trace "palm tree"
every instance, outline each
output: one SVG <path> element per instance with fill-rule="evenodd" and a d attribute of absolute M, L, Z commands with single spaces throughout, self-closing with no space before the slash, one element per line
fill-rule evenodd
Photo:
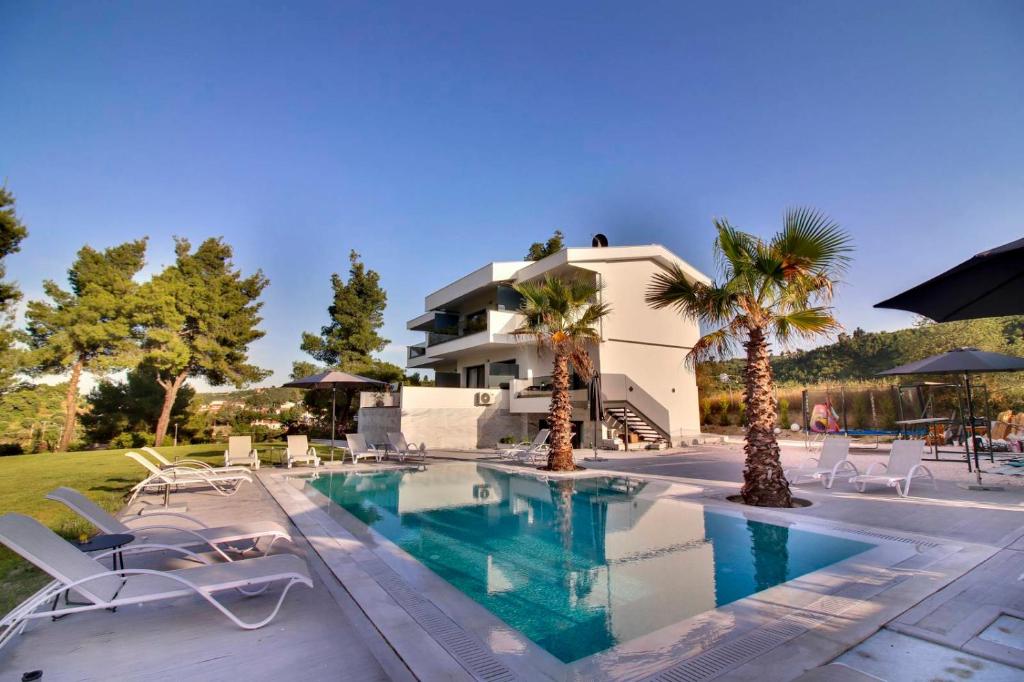
<path fill-rule="evenodd" d="M 549 349 L 553 355 L 552 383 L 553 389 L 549 411 L 550 445 L 547 469 L 555 471 L 571 471 L 575 469 L 571 440 L 570 361 L 577 374 L 586 380 L 593 374 L 593 366 L 587 350 L 587 344 L 600 340 L 596 323 L 609 312 L 608 306 L 597 302 L 598 286 L 590 281 L 578 278 L 564 279 L 548 276 L 541 282 L 526 282 L 513 286 L 524 299 L 519 312 L 526 317 L 522 325 L 513 334 L 534 339 L 540 349 Z"/>
<path fill-rule="evenodd" d="M 736 229 L 725 220 L 716 220 L 715 249 L 722 281 L 705 284 L 689 280 L 677 265 L 655 276 L 647 292 L 647 303 L 656 308 L 672 307 L 711 330 L 697 341 L 686 358 L 691 363 L 733 356 L 741 344 L 747 357 L 744 373 L 747 426 L 742 500 L 748 505 L 790 507 L 793 501 L 781 466 L 775 432 L 777 412 L 769 349 L 773 337 L 785 346 L 795 339 L 808 339 L 840 329 L 829 305 L 835 284 L 848 264 L 851 245 L 848 234 L 823 214 L 803 207 L 786 212 L 783 228 L 768 241 Z"/>

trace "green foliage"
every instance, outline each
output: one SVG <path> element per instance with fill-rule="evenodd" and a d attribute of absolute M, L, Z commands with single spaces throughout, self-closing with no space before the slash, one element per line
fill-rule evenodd
<path fill-rule="evenodd" d="M 300 348 L 314 358 L 319 364 L 302 361 L 293 363 L 292 379 L 296 379 L 325 371 L 330 368 L 390 383 L 404 379 L 404 371 L 396 365 L 374 358 L 373 354 L 383 350 L 390 341 L 379 335 L 387 302 L 386 292 L 381 288 L 379 275 L 376 271 L 366 268 L 355 251 L 351 251 L 348 280 L 344 280 L 337 274 L 333 274 L 331 280 L 333 299 L 328 308 L 329 323 L 321 328 L 319 335 L 307 332 L 302 333 Z M 329 429 L 331 418 L 330 411 L 332 396 L 331 391 L 307 391 L 304 400 L 306 407 L 319 418 L 321 429 Z M 349 428 L 359 391 L 340 388 L 337 392 L 336 423 L 340 433 Z"/>
<path fill-rule="evenodd" d="M 159 416 L 165 395 L 164 389 L 157 383 L 155 370 L 145 365 L 128 372 L 126 381 L 117 383 L 106 381 L 99 382 L 87 397 L 91 409 L 82 414 L 81 419 L 88 441 L 101 444 L 110 443 L 112 447 L 139 447 L 153 444 L 152 430 Z M 172 420 L 184 423 L 189 419 L 188 409 L 195 392 L 189 386 L 183 386 L 177 395 L 171 411 Z M 147 436 L 147 442 L 126 441 L 121 445 L 117 439 L 119 435 L 130 436 L 143 433 Z"/>
<path fill-rule="evenodd" d="M 353 363 L 365 363 L 373 353 L 382 351 L 389 342 L 378 333 L 383 325 L 383 313 L 387 304 L 386 292 L 380 286 L 378 272 L 367 269 L 354 249 L 350 254 L 350 266 L 348 280 L 344 280 L 336 273 L 331 276 L 333 299 L 328 308 L 329 323 L 321 328 L 319 335 L 307 332 L 302 333 L 301 349 L 323 365 L 340 368 L 344 371 L 359 373 L 349 368 Z"/>
<path fill-rule="evenodd" d="M 512 333 L 518 336 L 533 339 L 539 347 L 551 349 L 555 354 L 564 353 L 568 355 L 577 374 L 586 379 L 592 375 L 592 362 L 587 351 L 587 345 L 599 341 L 597 323 L 610 312 L 610 307 L 597 301 L 599 287 L 590 280 L 582 278 L 564 279 L 547 275 L 542 282 L 524 282 L 514 285 L 514 289 L 524 298 L 519 312 L 526 318 L 521 326 Z"/>
<path fill-rule="evenodd" d="M 67 385 L 23 384 L 18 387 L 0 395 L 0 442 L 17 444 L 27 452 L 37 452 L 45 450 L 52 450 L 56 446 L 64 419 L 62 404 Z"/>
<path fill-rule="evenodd" d="M 176 262 L 144 285 L 143 292 L 147 302 L 140 318 L 145 328 L 143 344 L 144 362 L 158 372 L 161 381 L 168 382 L 176 376 L 203 377 L 213 386 L 229 384 L 239 387 L 269 376 L 269 372 L 248 363 L 248 346 L 266 333 L 257 328 L 262 319 L 259 314 L 262 303 L 258 300 L 269 282 L 260 271 L 245 278 L 232 266 L 232 248 L 218 238 L 206 239 L 193 253 L 188 239 L 176 238 Z"/>
<path fill-rule="evenodd" d="M 152 433 L 133 431 L 135 432 L 123 432 L 111 439 L 109 444 L 111 448 L 139 448 L 153 445 L 154 439 Z"/>
<path fill-rule="evenodd" d="M 527 254 L 524 260 L 532 261 L 536 261 L 558 252 L 564 248 L 564 235 L 560 230 L 556 230 L 553 235 L 545 242 L 535 242 L 530 246 Z"/>
<path fill-rule="evenodd" d="M 11 326 L 15 302 L 19 300 L 21 295 L 16 285 L 3 279 L 6 272 L 4 260 L 7 256 L 20 250 L 20 243 L 27 235 L 27 230 L 16 215 L 14 195 L 0 185 L 0 392 L 10 389 L 14 383 L 14 376 L 23 361 L 23 352 L 16 345 L 18 335 Z"/>
<path fill-rule="evenodd" d="M 827 383 L 847 385 L 863 381 L 879 381 L 878 372 L 955 348 L 968 346 L 1011 355 L 1024 356 L 1024 315 L 957 322 L 939 323 L 919 321 L 912 327 L 890 332 L 867 332 L 859 328 L 848 334 L 840 334 L 835 342 L 808 350 L 785 352 L 772 356 L 772 368 L 778 385 L 819 386 Z M 1024 407 L 1024 389 L 1019 374 L 987 374 L 983 380 L 990 388 L 994 404 L 1007 407 Z M 698 367 L 698 384 L 703 395 L 712 395 L 721 389 L 716 377 L 721 373 L 742 375 L 744 362 L 741 358 L 724 361 L 701 363 Z M 960 379 L 932 375 L 929 380 L 938 381 Z M 870 407 L 858 406 L 861 413 Z M 886 383 L 896 383 L 896 379 L 886 379 Z M 908 376 L 905 381 L 916 379 Z"/>
<path fill-rule="evenodd" d="M 143 341 L 144 363 L 155 370 L 157 383 L 164 389 L 164 402 L 157 422 L 155 439 L 161 445 L 169 423 L 170 413 L 178 392 L 188 378 L 202 376 L 213 386 L 229 384 L 240 387 L 267 377 L 270 372 L 248 363 L 249 345 L 264 336 L 265 332 L 259 329 L 261 303 L 258 299 L 269 283 L 260 270 L 246 278 L 232 265 L 232 248 L 218 238 L 207 239 L 193 252 L 188 239 L 176 238 L 176 262 L 151 280 L 144 288 L 146 303 L 140 318 L 146 332 Z"/>
<path fill-rule="evenodd" d="M 4 187 L 0 186 L 0 314 L 9 314 L 12 304 L 20 298 L 20 292 L 13 283 L 3 281 L 5 270 L 4 260 L 6 256 L 19 251 L 21 241 L 28 236 L 27 229 L 17 216 L 15 209 L 15 199 L 13 194 Z"/>
<path fill-rule="evenodd" d="M 138 286 L 133 279 L 144 264 L 146 238 L 98 251 L 88 246 L 82 247 L 68 274 L 69 290 L 62 289 L 52 280 L 45 281 L 43 287 L 49 301 L 30 301 L 26 313 L 28 342 L 31 350 L 27 371 L 34 374 L 60 373 L 70 371 L 64 425 L 58 445 L 59 450 L 68 450 L 77 422 L 78 382 L 82 371 L 102 374 L 134 365 L 138 360 L 136 317 L 139 303 Z"/>
<path fill-rule="evenodd" d="M 690 363 L 731 357 L 752 331 L 759 329 L 785 344 L 797 339 L 810 339 L 840 328 L 827 304 L 831 301 L 834 284 L 848 265 L 850 248 L 848 235 L 825 216 L 807 209 L 796 209 L 787 212 L 782 230 L 767 240 L 739 230 L 725 220 L 716 220 L 715 251 L 719 261 L 721 281 L 706 284 L 694 280 L 677 265 L 655 275 L 648 290 L 646 301 L 654 308 L 670 307 L 712 329 L 697 341 L 688 355 Z"/>
<path fill-rule="evenodd" d="M 49 301 L 30 301 L 26 313 L 27 329 L 32 355 L 31 371 L 35 374 L 62 373 L 80 363 L 83 370 L 101 374 L 134 365 L 138 358 L 135 328 L 136 312 L 139 301 L 138 286 L 132 279 L 144 265 L 146 238 L 99 251 L 85 245 L 80 251 L 68 274 L 70 290 L 65 290 L 52 280 L 45 281 L 43 287 Z"/>

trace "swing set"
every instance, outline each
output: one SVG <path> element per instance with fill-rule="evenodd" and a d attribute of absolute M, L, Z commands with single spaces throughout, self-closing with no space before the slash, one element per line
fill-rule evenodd
<path fill-rule="evenodd" d="M 805 388 L 801 394 L 803 425 L 802 429 L 807 449 L 814 449 L 821 446 L 825 438 L 830 435 L 866 439 L 852 442 L 852 446 L 864 449 L 878 449 L 881 436 L 897 436 L 900 432 L 880 428 L 874 392 L 869 391 L 870 413 L 870 428 L 859 428 L 851 429 L 848 422 L 846 392 L 843 386 L 838 386 L 838 402 L 833 399 L 833 389 L 827 385 L 822 396 L 812 396 L 812 390 Z"/>

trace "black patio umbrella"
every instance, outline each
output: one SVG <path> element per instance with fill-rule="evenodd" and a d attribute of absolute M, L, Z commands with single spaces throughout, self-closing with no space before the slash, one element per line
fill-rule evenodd
<path fill-rule="evenodd" d="M 877 304 L 873 307 L 904 310 L 920 314 L 940 322 L 1019 314 L 1024 314 L 1024 238 L 980 253 L 939 275 L 900 294 Z"/>
<path fill-rule="evenodd" d="M 593 448 L 594 450 L 593 461 L 603 461 L 603 458 L 599 458 L 597 454 L 598 426 L 598 422 L 602 420 L 604 411 L 601 387 L 600 374 L 594 373 L 589 382 L 588 389 L 589 416 L 593 424 Z"/>
<path fill-rule="evenodd" d="M 304 377 L 287 383 L 282 386 L 306 389 L 313 389 L 332 388 L 332 410 L 331 449 L 332 459 L 335 446 L 335 420 L 336 392 L 337 388 L 354 388 L 365 387 L 369 388 L 386 384 L 380 381 L 357 375 L 334 370 Z"/>
<path fill-rule="evenodd" d="M 975 466 L 980 484 L 980 473 L 977 448 L 973 440 L 975 419 L 970 379 L 970 374 L 1001 372 L 1024 371 L 1024 358 L 983 351 L 976 348 L 963 347 L 896 367 L 879 373 L 884 376 L 923 374 L 962 374 L 964 383 L 971 428 L 972 446 L 974 450 Z"/>

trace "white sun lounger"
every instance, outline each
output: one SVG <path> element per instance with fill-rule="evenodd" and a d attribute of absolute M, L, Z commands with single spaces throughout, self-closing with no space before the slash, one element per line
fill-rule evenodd
<path fill-rule="evenodd" d="M 272 521 L 256 521 L 217 527 L 209 527 L 195 517 L 176 512 L 158 511 L 149 513 L 144 517 L 135 517 L 128 520 L 133 522 L 140 519 L 148 520 L 155 516 L 172 517 L 194 523 L 197 529 L 164 524 L 129 525 L 113 516 L 78 491 L 67 487 L 60 487 L 47 494 L 46 498 L 64 504 L 106 534 L 130 534 L 136 536 L 136 541 L 128 546 L 145 545 L 171 546 L 196 550 L 197 548 L 210 549 L 228 561 L 234 560 L 225 552 L 225 548 L 237 552 L 244 552 L 254 550 L 261 539 L 270 538 L 269 542 L 262 550 L 262 554 L 266 555 L 278 539 L 292 540 L 288 530 L 280 524 Z"/>
<path fill-rule="evenodd" d="M 415 456 L 426 458 L 427 452 L 425 444 L 416 445 L 415 443 L 410 445 L 402 432 L 387 432 L 387 438 L 392 448 L 394 448 L 400 461 L 404 461 L 406 457 Z"/>
<path fill-rule="evenodd" d="M 910 484 L 914 477 L 925 475 L 931 480 L 933 488 L 938 489 L 932 472 L 922 462 L 922 456 L 925 445 L 924 441 L 918 440 L 898 440 L 893 442 L 887 464 L 876 462 L 870 465 L 864 474 L 851 477 L 850 482 L 855 484 L 859 492 L 864 492 L 867 483 L 877 483 L 896 488 L 898 494 L 902 497 L 909 495 Z M 884 469 L 884 473 L 874 473 L 878 467 Z"/>
<path fill-rule="evenodd" d="M 515 459 L 524 462 L 535 462 L 537 457 L 546 457 L 549 448 L 547 441 L 550 434 L 550 429 L 540 429 L 532 441 L 525 441 L 503 451 L 499 453 L 499 457 L 506 459 Z"/>
<path fill-rule="evenodd" d="M 260 462 L 257 451 L 253 448 L 251 436 L 230 436 L 228 442 L 228 447 L 224 453 L 224 466 L 229 467 L 238 464 L 246 465 L 254 469 L 258 469 Z"/>
<path fill-rule="evenodd" d="M 367 445 L 364 436 L 360 434 L 346 434 L 349 453 L 355 463 L 362 459 L 374 458 L 378 464 L 381 462 L 383 455 L 377 448 Z"/>
<path fill-rule="evenodd" d="M 127 452 L 126 456 L 138 462 L 149 472 L 149 476 L 132 488 L 132 496 L 128 499 L 129 504 L 146 488 L 163 487 L 167 490 L 176 487 L 198 486 L 211 488 L 222 495 L 229 496 L 235 493 L 242 482 L 252 482 L 249 472 L 206 472 L 193 468 L 181 467 L 159 468 L 146 458 L 135 452 Z"/>
<path fill-rule="evenodd" d="M 314 468 L 319 466 L 321 461 L 314 447 L 309 444 L 307 435 L 288 435 L 287 440 L 286 451 L 285 455 L 287 468 L 291 468 L 296 463 L 312 463 Z"/>
<path fill-rule="evenodd" d="M 85 554 L 34 519 L 20 514 L 8 513 L 0 517 L 0 542 L 51 576 L 55 580 L 15 608 L 0 620 L 0 648 L 22 631 L 29 620 L 80 612 L 196 596 L 202 598 L 241 628 L 254 629 L 264 626 L 276 616 L 289 589 L 298 583 L 312 588 L 312 581 L 306 561 L 292 554 L 282 554 L 166 571 L 136 568 L 107 569 L 95 558 Z M 215 594 L 235 589 L 246 595 L 258 594 L 277 582 L 283 582 L 284 586 L 270 614 L 256 621 L 244 621 L 217 600 Z M 66 595 L 70 590 L 83 604 L 68 604 Z M 65 597 L 65 607 L 57 608 L 62 593 Z M 124 548 L 116 551 L 131 552 Z"/>
<path fill-rule="evenodd" d="M 803 478 L 821 481 L 825 488 L 830 489 L 837 478 L 844 477 L 849 478 L 859 474 L 857 467 L 848 459 L 850 440 L 846 438 L 828 438 L 824 442 L 819 458 L 809 458 L 798 468 L 791 468 L 785 472 L 786 479 L 791 483 L 796 484 Z"/>
<path fill-rule="evenodd" d="M 192 468 L 215 473 L 242 472 L 248 472 L 248 468 L 241 466 L 215 467 L 207 463 L 200 460 L 188 459 L 184 459 L 172 461 L 157 451 L 154 447 L 142 447 L 142 451 L 154 458 L 161 467 L 177 467 Z"/>

